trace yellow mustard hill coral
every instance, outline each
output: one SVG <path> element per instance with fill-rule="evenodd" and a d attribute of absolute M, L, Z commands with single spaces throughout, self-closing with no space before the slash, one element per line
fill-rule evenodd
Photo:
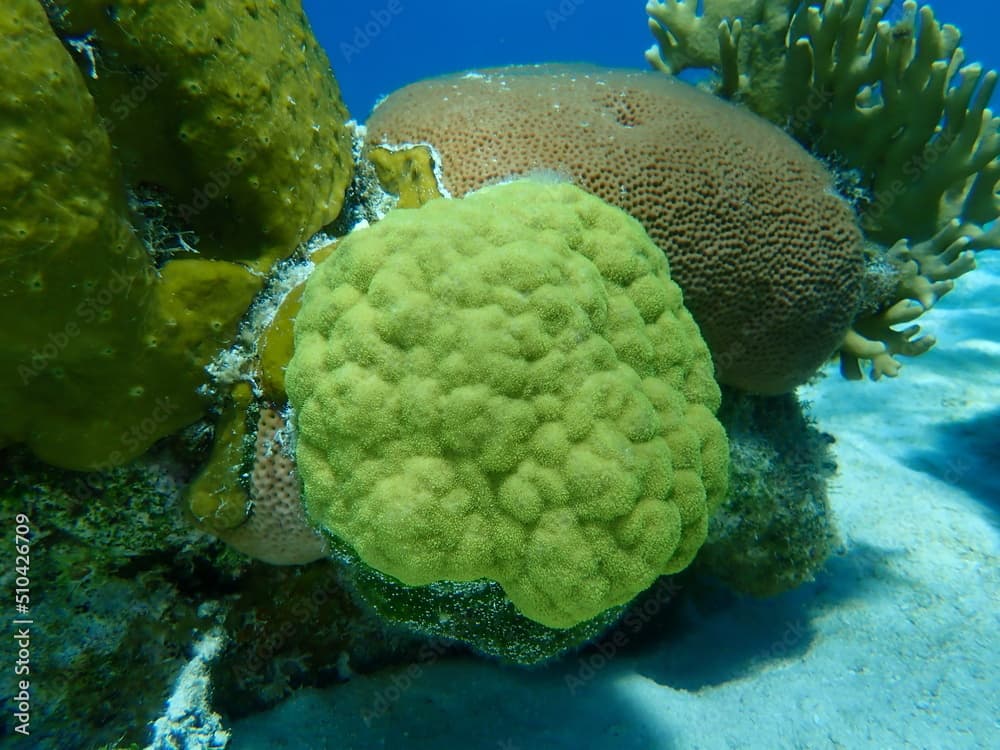
<path fill-rule="evenodd" d="M 351 135 L 344 123 L 348 118 L 326 56 L 312 34 L 299 0 L 216 0 L 212 2 L 125 0 L 111 4 L 94 0 L 51 1 L 54 24 L 74 52 L 103 115 L 130 184 L 152 186 L 178 226 L 197 235 L 196 247 L 203 257 L 242 261 L 264 271 L 339 214 L 352 173 Z"/>
<path fill-rule="evenodd" d="M 483 579 L 496 580 L 522 614 L 549 627 L 569 628 L 635 596 L 661 575 L 685 568 L 705 538 L 709 514 L 726 492 L 728 453 L 724 431 L 713 415 L 720 401 L 708 351 L 658 248 L 632 218 L 572 185 L 519 182 L 484 189 L 459 200 L 433 200 L 417 210 L 396 209 L 377 225 L 350 234 L 310 277 L 295 327 L 295 349 L 285 381 L 297 417 L 297 459 L 310 518 L 353 548 L 365 563 L 410 585 Z"/>
<path fill-rule="evenodd" d="M 287 396 L 285 390 L 285 371 L 292 355 L 294 346 L 293 335 L 294 320 L 300 310 L 305 281 L 302 281 L 288 291 L 276 310 L 270 322 L 261 333 L 256 343 L 256 355 L 252 376 L 262 397 L 271 403 L 283 405 L 287 403 Z M 334 252 L 337 244 L 335 240 L 312 252 L 309 258 L 311 262 L 317 264 Z"/>
<path fill-rule="evenodd" d="M 383 147 L 369 149 L 365 155 L 374 167 L 378 180 L 385 190 L 396 197 L 396 206 L 400 208 L 417 208 L 432 199 L 442 196 L 435 169 L 434 159 L 426 146 L 414 146 L 394 149 Z"/>
<path fill-rule="evenodd" d="M 6 73 L 0 97 L 0 161 L 5 167 L 0 185 L 0 353 L 0 445 L 23 441 L 46 462 L 85 470 L 119 463 L 141 454 L 154 441 L 199 418 L 206 404 L 196 390 L 205 380 L 204 365 L 230 340 L 260 281 L 243 267 L 220 261 L 173 260 L 157 270 L 130 227 L 121 172 L 97 110 L 76 66 L 51 30 L 41 6 L 33 0 L 15 0 L 0 18 L 0 66 Z"/>
<path fill-rule="evenodd" d="M 252 439 L 251 422 L 257 410 L 251 386 L 241 380 L 230 389 L 215 425 L 214 444 L 205 466 L 187 489 L 186 498 L 188 507 L 199 527 L 216 535 L 221 531 L 236 528 L 247 521 L 250 502 L 248 491 L 246 465 Z"/>

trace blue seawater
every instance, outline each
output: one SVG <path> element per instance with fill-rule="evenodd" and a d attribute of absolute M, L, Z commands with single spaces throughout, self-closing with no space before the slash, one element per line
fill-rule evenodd
<path fill-rule="evenodd" d="M 467 0 L 375 0 L 330 3 L 326 0 L 303 0 L 316 35 L 326 49 L 348 107 L 355 118 L 364 121 L 377 99 L 408 83 L 424 78 L 471 68 L 544 62 L 586 62 L 608 66 L 646 68 L 643 51 L 652 44 L 642 0 L 507 0 L 503 2 L 471 2 Z M 939 19 L 956 25 L 963 31 L 963 45 L 970 60 L 978 60 L 988 67 L 1000 69 L 1000 47 L 996 44 L 1000 26 L 1000 4 L 991 0 L 949 0 L 933 4 Z M 890 11 L 890 19 L 901 13 L 902 0 L 896 0 Z"/>

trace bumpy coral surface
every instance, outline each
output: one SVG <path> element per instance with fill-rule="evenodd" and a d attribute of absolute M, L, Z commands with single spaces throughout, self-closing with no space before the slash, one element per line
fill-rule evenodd
<path fill-rule="evenodd" d="M 0 411 L 6 416 L 0 426 L 0 444 L 23 441 L 48 462 L 81 470 L 118 464 L 142 453 L 157 439 L 200 417 L 206 402 L 195 390 L 205 382 L 204 366 L 227 342 L 261 282 L 240 265 L 219 261 L 176 259 L 157 269 L 131 228 L 121 171 L 102 120 L 77 68 L 50 29 L 41 5 L 30 0 L 17 0 L 0 18 L 0 64 L 7 73 L 0 101 L 0 158 L 6 169 L 0 187 L 0 315 Z"/>
<path fill-rule="evenodd" d="M 245 521 L 235 528 L 219 530 L 215 532 L 223 541 L 247 555 L 266 562 L 283 565 L 308 563 L 327 556 L 329 552 L 325 540 L 307 521 L 301 498 L 300 481 L 291 452 L 286 423 L 280 412 L 272 408 L 261 408 L 258 420 L 249 485 L 249 513 Z"/>
<path fill-rule="evenodd" d="M 725 495 L 728 455 L 724 432 L 713 416 L 719 397 L 707 349 L 669 276 L 665 258 L 634 220 L 569 184 L 516 183 L 487 189 L 460 201 L 433 201 L 417 210 L 395 210 L 381 223 L 348 236 L 310 278 L 295 328 L 295 350 L 285 381 L 298 417 L 297 457 L 310 517 L 351 546 L 365 563 L 410 585 L 484 578 L 497 581 L 524 615 L 550 627 L 569 627 L 630 599 L 662 574 L 686 567 L 704 540 L 710 511 Z"/>
<path fill-rule="evenodd" d="M 578 185 L 638 218 L 669 259 L 672 273 L 713 354 L 720 381 L 754 392 L 785 392 L 808 378 L 837 348 L 857 312 L 863 268 L 860 234 L 850 207 L 835 194 L 828 171 L 778 128 L 730 104 L 662 75 L 571 66 L 538 66 L 484 71 L 424 81 L 395 92 L 377 107 L 367 126 L 370 145 L 430 144 L 438 158 L 444 188 L 455 196 L 510 175 L 550 169 L 566 175 Z M 384 172 L 387 161 L 379 151 L 380 164 Z"/>
<path fill-rule="evenodd" d="M 246 261 L 264 270 L 338 215 L 352 171 L 350 136 L 344 124 L 348 117 L 327 59 L 312 34 L 299 0 L 268 2 L 218 0 L 214 2 L 125 0 L 111 4 L 94 0 L 50 3 L 59 11 L 55 25 L 65 35 L 86 40 L 92 55 L 77 55 L 81 66 L 94 72 L 86 81 L 111 125 L 129 183 L 154 185 L 163 192 L 181 225 L 197 233 L 199 253 L 207 257 Z"/>
<path fill-rule="evenodd" d="M 7 323 L 0 333 L 0 445 L 22 441 L 47 462 L 77 470 L 119 465 L 141 454 L 158 439 L 202 417 L 207 407 L 205 366 L 233 340 L 239 322 L 272 263 L 338 215 L 351 174 L 351 144 L 337 87 L 297 2 L 254 3 L 126 2 L 118 3 L 14 1 L 3 13 L 0 64 L 7 73 L 0 102 L 0 157 L 7 174 L 0 188 L 0 315 Z"/>

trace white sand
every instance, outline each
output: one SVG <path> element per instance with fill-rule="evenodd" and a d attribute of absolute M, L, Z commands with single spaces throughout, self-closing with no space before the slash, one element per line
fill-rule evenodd
<path fill-rule="evenodd" d="M 766 602 L 743 600 L 687 607 L 684 630 L 655 639 L 622 625 L 623 646 L 609 659 L 592 655 L 593 673 L 575 657 L 535 672 L 501 667 L 479 659 L 434 660 L 372 677 L 359 677 L 326 691 L 304 690 L 273 710 L 234 725 L 233 750 L 273 748 L 401 749 L 672 748 L 880 748 L 1000 748 L 1000 579 L 997 566 L 1000 545 L 1000 257 L 982 257 L 981 270 L 968 277 L 925 321 L 941 342 L 933 352 L 907 364 L 900 380 L 877 383 L 847 383 L 834 376 L 805 391 L 821 427 L 836 436 L 839 471 L 830 498 L 845 545 L 816 582 Z"/>

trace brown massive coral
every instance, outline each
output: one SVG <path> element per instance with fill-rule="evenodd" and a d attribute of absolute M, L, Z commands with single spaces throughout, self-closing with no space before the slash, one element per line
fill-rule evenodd
<path fill-rule="evenodd" d="M 863 267 L 861 236 L 851 209 L 835 192 L 827 170 L 783 132 L 754 115 L 666 76 L 579 66 L 532 66 L 450 76 L 416 83 L 393 94 L 376 109 L 367 126 L 371 157 L 384 168 L 404 145 L 426 144 L 445 191 L 459 196 L 485 184 L 528 173 L 555 172 L 638 218 L 669 258 L 671 270 L 712 351 L 720 380 L 746 390 L 767 393 L 786 392 L 805 380 L 838 348 L 858 309 Z M 417 168 L 417 159 L 406 159 L 409 170 Z"/>

